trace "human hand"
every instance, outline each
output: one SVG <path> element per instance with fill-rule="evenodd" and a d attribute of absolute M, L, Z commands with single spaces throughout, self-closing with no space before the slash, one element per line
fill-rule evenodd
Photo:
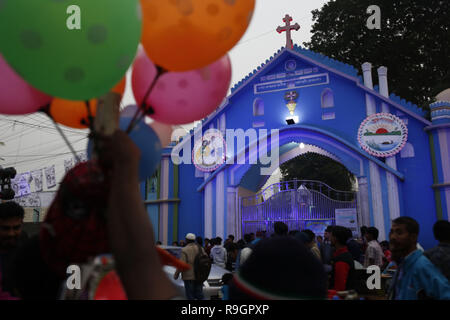
<path fill-rule="evenodd" d="M 138 170 L 141 153 L 139 149 L 125 132 L 121 130 L 116 130 L 110 137 L 101 137 L 101 147 L 99 155 L 100 162 L 107 168 L 111 168 L 115 173 L 118 170 L 127 170 L 137 171 Z"/>

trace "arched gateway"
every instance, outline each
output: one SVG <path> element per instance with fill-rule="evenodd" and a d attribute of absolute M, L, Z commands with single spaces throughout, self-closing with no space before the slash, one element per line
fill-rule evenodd
<path fill-rule="evenodd" d="M 355 68 L 296 46 L 281 50 L 233 88 L 231 94 L 219 108 L 179 142 L 165 149 L 158 176 L 148 183 L 145 194 L 148 211 L 155 227 L 157 238 L 165 244 L 183 238 L 189 231 L 207 238 L 231 234 L 242 237 L 242 199 L 256 194 L 266 182 L 269 175 L 282 163 L 304 152 L 299 145 L 332 158 L 341 163 L 356 176 L 358 184 L 357 206 L 358 225 L 376 226 L 380 232 L 379 240 L 387 239 L 392 219 L 401 216 L 411 216 L 419 222 L 421 228 L 419 240 L 424 248 L 433 246 L 432 225 L 439 219 L 450 219 L 450 101 L 441 101 L 432 105 L 432 121 L 427 120 L 420 109 L 388 92 L 387 70 L 383 66 L 377 70 L 379 86 L 373 87 L 372 66 L 366 62 L 362 67 L 362 78 Z"/>

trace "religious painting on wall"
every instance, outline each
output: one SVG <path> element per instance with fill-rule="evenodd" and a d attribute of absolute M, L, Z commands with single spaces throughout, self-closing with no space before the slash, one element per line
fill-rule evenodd
<path fill-rule="evenodd" d="M 400 118 L 388 113 L 379 113 L 370 116 L 363 121 L 358 132 L 358 142 L 363 149 L 370 154 L 377 157 L 390 157 L 400 152 L 407 142 L 408 130 L 404 122 Z"/>

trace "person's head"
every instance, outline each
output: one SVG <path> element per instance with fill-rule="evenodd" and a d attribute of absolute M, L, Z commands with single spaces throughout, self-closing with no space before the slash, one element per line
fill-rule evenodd
<path fill-rule="evenodd" d="M 379 232 L 377 228 L 373 227 L 368 227 L 364 235 L 367 241 L 378 240 L 378 238 Z"/>
<path fill-rule="evenodd" d="M 230 234 L 230 236 L 229 234 L 227 240 L 231 240 L 229 241 L 234 242 L 235 237 L 234 236 Z"/>
<path fill-rule="evenodd" d="M 196 237 L 195 234 L 191 233 L 187 233 L 189 234 L 186 234 L 185 239 L 187 244 L 192 243 L 194 243 L 196 241 Z M 182 246 L 182 240 L 184 245 L 184 241 L 182 239 L 180 242 L 180 246 Z"/>
<path fill-rule="evenodd" d="M 321 236 L 317 236 L 316 238 L 318 243 L 322 243 L 323 241 L 323 237 Z"/>
<path fill-rule="evenodd" d="M 367 231 L 368 227 L 366 226 L 362 226 L 360 229 L 361 237 L 364 238 L 365 234 Z"/>
<path fill-rule="evenodd" d="M 417 240 L 419 233 L 419 226 L 416 220 L 412 218 L 408 217 L 401 217 L 392 221 L 391 229 L 389 235 L 389 239 L 390 247 L 392 255 L 392 259 L 397 262 L 412 252 L 416 250 Z"/>
<path fill-rule="evenodd" d="M 197 244 L 200 244 L 198 245 L 203 246 L 203 238 L 199 236 L 197 236 L 196 239 Z"/>
<path fill-rule="evenodd" d="M 204 241 L 204 246 L 207 247 L 210 243 L 211 242 L 209 238 L 205 238 Z"/>
<path fill-rule="evenodd" d="M 184 240 L 180 240 L 179 242 L 179 246 L 182 247 L 183 247 L 188 243 L 195 242 L 195 240 L 187 242 Z"/>
<path fill-rule="evenodd" d="M 214 243 L 216 245 L 220 246 L 222 242 L 222 238 L 220 237 L 216 237 Z"/>
<path fill-rule="evenodd" d="M 314 232 L 308 229 L 306 229 L 301 232 L 303 232 L 307 234 L 308 234 L 309 237 L 311 242 L 314 242 L 316 237 Z"/>
<path fill-rule="evenodd" d="M 16 247 L 18 243 L 22 230 L 24 214 L 24 210 L 21 206 L 14 202 L 8 201 L 9 202 L 0 203 L 0 250 L 9 250 Z"/>
<path fill-rule="evenodd" d="M 331 233 L 331 237 L 330 239 L 333 246 L 340 247 L 345 246 L 349 238 L 349 234 L 346 227 L 340 226 L 334 226 L 332 229 Z"/>
<path fill-rule="evenodd" d="M 435 239 L 441 243 L 450 243 L 450 222 L 445 220 L 440 220 L 435 223 L 433 227 L 433 232 Z"/>
<path fill-rule="evenodd" d="M 292 237 L 274 237 L 263 239 L 258 242 L 249 258 L 242 264 L 238 272 L 234 275 L 233 280 L 230 284 L 230 300 L 253 299 L 322 299 L 326 297 L 327 279 L 322 263 L 312 254 L 310 250 L 299 241 Z"/>
<path fill-rule="evenodd" d="M 257 231 L 256 234 L 256 238 L 261 239 L 263 238 L 263 232 L 261 231 Z"/>
<path fill-rule="evenodd" d="M 279 221 L 274 224 L 274 230 L 275 234 L 280 236 L 284 236 L 288 234 L 288 226 L 284 223 L 280 221 Z"/>
<path fill-rule="evenodd" d="M 161 241 L 157 241 L 156 244 L 157 246 L 161 246 L 162 244 L 162 242 Z"/>
<path fill-rule="evenodd" d="M 386 241 L 382 241 L 380 244 L 381 248 L 384 250 L 389 250 L 389 242 L 385 240 Z"/>
<path fill-rule="evenodd" d="M 245 247 L 245 243 L 247 243 L 242 239 L 238 240 L 237 243 L 238 249 L 243 249 Z"/>
<path fill-rule="evenodd" d="M 246 234 L 245 233 L 244 238 L 245 243 L 250 243 L 252 240 L 252 238 L 251 234 Z"/>
<path fill-rule="evenodd" d="M 177 241 L 173 241 L 172 244 L 172 246 L 179 246 L 178 242 Z"/>
<path fill-rule="evenodd" d="M 331 226 L 327 226 L 327 227 L 324 233 L 324 239 L 328 241 L 331 241 L 331 234 L 333 227 Z"/>
<path fill-rule="evenodd" d="M 309 248 L 311 247 L 312 243 L 312 242 L 311 238 L 309 234 L 303 231 L 301 232 L 296 233 L 294 237 L 298 240 L 303 244 Z"/>

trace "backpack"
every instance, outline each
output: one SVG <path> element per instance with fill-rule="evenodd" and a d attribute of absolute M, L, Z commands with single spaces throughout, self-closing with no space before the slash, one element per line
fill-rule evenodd
<path fill-rule="evenodd" d="M 211 269 L 211 259 L 207 256 L 199 245 L 196 246 L 199 248 L 199 251 L 195 257 L 194 262 L 193 268 L 194 270 L 195 280 L 200 282 L 202 283 L 207 280 Z"/>

